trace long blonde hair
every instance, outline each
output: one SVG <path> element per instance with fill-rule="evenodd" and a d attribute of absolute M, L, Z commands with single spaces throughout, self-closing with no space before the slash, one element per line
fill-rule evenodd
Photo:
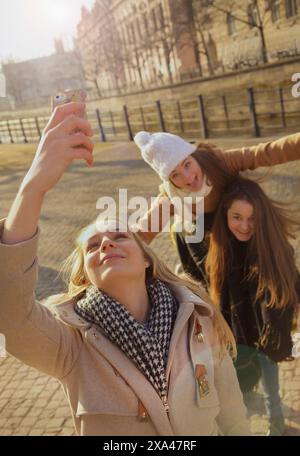
<path fill-rule="evenodd" d="M 236 357 L 236 344 L 232 333 L 221 313 L 198 282 L 186 275 L 177 276 L 162 262 L 148 245 L 140 238 L 138 234 L 131 232 L 132 236 L 139 246 L 144 256 L 150 265 L 146 270 L 146 283 L 158 279 L 167 284 L 178 286 L 184 286 L 211 306 L 213 312 L 212 321 L 214 330 L 220 346 L 219 354 L 221 359 L 225 355 L 228 349 L 233 357 Z M 82 230 L 76 240 L 76 247 L 66 260 L 65 260 L 61 269 L 61 274 L 68 287 L 68 291 L 59 295 L 48 298 L 47 304 L 51 307 L 71 299 L 75 299 L 83 296 L 86 290 L 91 284 L 86 274 L 84 264 L 83 241 L 86 231 L 94 224 L 91 224 Z M 206 307 L 200 305 L 195 307 L 200 315 L 208 316 L 211 314 Z"/>

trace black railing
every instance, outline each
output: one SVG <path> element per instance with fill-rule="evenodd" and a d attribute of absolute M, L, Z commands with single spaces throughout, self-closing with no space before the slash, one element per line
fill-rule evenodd
<path fill-rule="evenodd" d="M 193 138 L 204 138 L 222 136 L 238 136 L 251 135 L 256 137 L 280 133 L 287 129 L 298 130 L 300 123 L 300 98 L 293 97 L 290 89 L 282 88 L 261 90 L 251 88 L 224 94 L 204 95 L 200 94 L 192 98 L 185 98 L 170 100 L 157 100 L 152 103 L 137 106 L 125 105 L 121 109 L 108 111 L 98 108 L 94 111 L 88 111 L 88 117 L 101 142 L 116 140 L 132 140 L 135 134 L 140 130 L 157 131 L 167 131 Z M 0 120 L 0 143 L 20 143 L 37 142 L 47 121 L 47 116 L 5 120 Z"/>

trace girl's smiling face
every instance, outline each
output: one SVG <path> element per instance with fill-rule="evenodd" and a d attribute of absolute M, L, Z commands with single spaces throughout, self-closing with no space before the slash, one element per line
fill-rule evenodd
<path fill-rule="evenodd" d="M 130 232 L 116 228 L 112 224 L 112 227 L 106 227 L 105 231 L 99 231 L 98 226 L 94 225 L 87 233 L 83 244 L 84 264 L 86 273 L 90 282 L 100 288 L 105 292 L 106 285 L 111 286 L 113 281 L 116 285 L 120 279 L 141 279 L 145 278 L 146 268 L 150 265 L 144 257 L 142 250 Z"/>
<path fill-rule="evenodd" d="M 203 184 L 203 173 L 200 166 L 195 158 L 190 154 L 186 159 L 181 162 L 172 172 L 169 177 L 172 183 L 177 187 L 183 190 L 190 192 L 196 192 L 200 190 Z"/>
<path fill-rule="evenodd" d="M 231 232 L 239 241 L 243 241 L 245 242 L 250 240 L 254 233 L 255 226 L 254 213 L 253 205 L 246 201 L 242 200 L 235 200 L 228 209 L 227 214 L 227 221 L 228 227 Z"/>

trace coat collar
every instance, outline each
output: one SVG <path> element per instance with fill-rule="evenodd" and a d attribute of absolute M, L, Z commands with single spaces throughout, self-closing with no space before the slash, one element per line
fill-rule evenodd
<path fill-rule="evenodd" d="M 57 316 L 63 321 L 69 325 L 81 329 L 86 329 L 90 328 L 93 324 L 87 322 L 78 315 L 74 310 L 76 300 L 77 299 L 73 298 L 55 306 L 50 306 L 53 313 Z M 180 304 L 182 303 L 191 305 L 194 307 L 198 306 L 206 309 L 209 311 L 209 315 L 212 316 L 213 315 L 213 311 L 211 306 L 190 290 L 187 287 L 179 285 L 169 284 L 170 289 L 173 291 L 175 297 Z M 55 296 L 52 296 L 50 301 L 55 300 Z M 47 301 L 45 304 L 47 305 Z"/>
<path fill-rule="evenodd" d="M 122 351 L 118 346 L 110 341 L 101 330 L 96 329 L 93 324 L 88 323 L 77 315 L 74 310 L 75 298 L 55 306 L 55 312 L 59 319 L 71 326 L 87 332 L 87 338 L 91 344 L 117 371 L 130 386 L 135 393 L 142 402 L 160 435 L 174 435 L 173 429 L 159 397 L 150 382 L 145 382 L 145 377 L 134 364 Z M 197 296 L 185 287 L 176 285 L 170 287 L 179 303 L 179 308 L 173 332 L 170 343 L 168 364 L 167 365 L 167 378 L 169 375 L 177 342 L 184 327 L 191 316 L 196 306 L 202 306 L 212 311 L 209 305 L 204 302 Z"/>

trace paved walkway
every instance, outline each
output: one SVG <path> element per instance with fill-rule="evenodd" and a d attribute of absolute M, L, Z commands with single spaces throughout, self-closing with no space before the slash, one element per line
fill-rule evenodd
<path fill-rule="evenodd" d="M 129 188 L 129 196 L 140 195 L 154 196 L 159 180 L 140 159 L 133 145 L 123 144 L 108 145 L 107 150 L 96 153 L 95 166 L 91 169 L 80 163 L 76 163 L 47 197 L 43 210 L 40 224 L 41 232 L 41 241 L 39 253 L 40 270 L 37 291 L 37 298 L 42 300 L 49 295 L 63 290 L 63 283 L 57 277 L 60 264 L 72 250 L 72 242 L 79 230 L 97 216 L 96 205 L 97 198 L 104 195 L 116 196 L 118 187 Z M 68 405 L 58 381 L 50 378 L 8 356 L 0 360 L 0 435 L 48 435 L 75 435 Z M 297 362 L 283 363 L 280 368 L 280 382 L 285 414 L 289 428 L 287 434 L 300 435 L 300 358 Z M 274 196 L 282 197 L 286 200 L 291 196 L 300 194 L 299 187 L 300 164 L 293 163 L 292 167 L 285 165 L 276 169 L 276 177 L 266 185 L 267 190 Z M 26 170 L 19 170 L 8 173 L 0 172 L 0 218 L 6 215 L 15 193 Z M 162 258 L 173 268 L 178 260 L 167 234 L 156 239 L 152 245 Z M 265 434 L 267 427 L 266 418 L 263 414 L 262 396 L 258 390 L 255 406 L 251 416 L 252 429 L 258 435 Z M 244 141 L 225 141 L 230 146 Z M 300 256 L 299 238 L 295 245 Z"/>

